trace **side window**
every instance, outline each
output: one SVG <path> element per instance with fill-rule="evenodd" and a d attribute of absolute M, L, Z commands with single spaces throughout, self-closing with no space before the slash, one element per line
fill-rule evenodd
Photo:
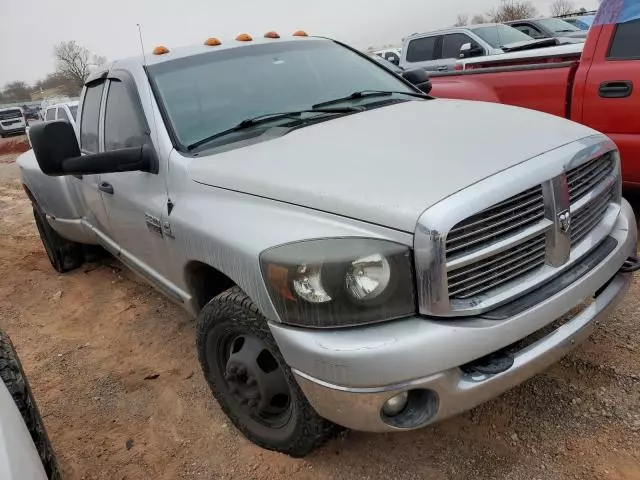
<path fill-rule="evenodd" d="M 624 23 L 621 23 L 617 25 L 607 58 L 613 60 L 640 59 L 640 43 L 637 38 L 640 38 L 640 19 Z"/>
<path fill-rule="evenodd" d="M 105 114 L 105 129 L 104 134 L 106 151 L 139 146 L 147 143 L 149 138 L 142 111 L 127 87 L 124 83 L 116 80 L 111 80 L 107 96 Z"/>
<path fill-rule="evenodd" d="M 45 121 L 51 121 L 55 120 L 56 110 L 55 108 L 51 108 L 47 110 L 45 118 Z"/>
<path fill-rule="evenodd" d="M 478 44 L 472 39 L 464 34 L 458 33 L 443 35 L 442 52 L 442 58 L 444 59 L 459 58 L 460 52 L 460 48 L 465 44 L 470 42 L 473 46 Z"/>
<path fill-rule="evenodd" d="M 98 153 L 98 134 L 99 114 L 102 95 L 104 87 L 104 82 L 87 87 L 83 103 L 81 119 L 80 134 L 81 149 L 90 153 Z"/>
<path fill-rule="evenodd" d="M 406 58 L 408 62 L 416 62 L 429 61 L 437 59 L 436 44 L 439 37 L 436 36 L 432 37 L 428 37 L 411 40 L 407 47 L 407 54 Z"/>
<path fill-rule="evenodd" d="M 64 120 L 70 123 L 69 117 L 68 116 L 64 108 L 58 108 L 57 111 L 57 119 L 60 120 Z"/>

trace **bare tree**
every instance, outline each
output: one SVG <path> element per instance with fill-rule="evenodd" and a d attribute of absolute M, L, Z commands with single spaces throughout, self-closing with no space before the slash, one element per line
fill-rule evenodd
<path fill-rule="evenodd" d="M 57 73 L 66 77 L 75 83 L 76 85 L 81 86 L 86 80 L 93 68 L 105 63 L 106 59 L 93 54 L 84 47 L 71 40 L 72 41 L 60 42 L 54 48 L 54 54 L 56 59 Z"/>
<path fill-rule="evenodd" d="M 469 15 L 467 14 L 458 14 L 457 17 L 456 21 L 453 26 L 465 26 L 468 24 L 469 20 Z"/>
<path fill-rule="evenodd" d="M 21 81 L 15 81 L 5 85 L 3 92 L 3 96 L 6 100 L 14 102 L 25 101 L 31 101 L 31 96 L 29 92 L 29 88 L 25 82 Z"/>
<path fill-rule="evenodd" d="M 551 6 L 551 12 L 552 16 L 558 16 L 567 15 L 575 12 L 575 8 L 573 2 L 570 0 L 555 0 Z"/>
<path fill-rule="evenodd" d="M 487 15 L 491 22 L 495 23 L 499 23 L 533 17 L 537 14 L 537 10 L 530 1 L 506 0 L 501 0 L 499 7 L 491 10 Z"/>
<path fill-rule="evenodd" d="M 477 24 L 482 24 L 487 22 L 487 21 L 484 16 L 485 15 L 479 14 L 475 14 L 471 19 L 471 23 L 472 25 Z"/>

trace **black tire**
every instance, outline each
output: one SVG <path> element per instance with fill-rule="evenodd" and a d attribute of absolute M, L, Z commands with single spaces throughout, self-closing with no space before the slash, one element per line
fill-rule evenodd
<path fill-rule="evenodd" d="M 341 430 L 340 427 L 319 416 L 311 406 L 298 385 L 290 369 L 285 362 L 268 328 L 266 320 L 260 313 L 249 297 L 238 287 L 233 287 L 210 301 L 199 314 L 197 322 L 197 347 L 199 359 L 204 375 L 216 400 L 235 426 L 251 441 L 264 448 L 281 452 L 294 457 L 303 457 L 326 442 Z M 277 425 L 271 424 L 247 411 L 250 407 L 243 407 L 232 394 L 230 384 L 225 377 L 225 365 L 221 365 L 221 355 L 226 355 L 224 348 L 220 348 L 222 339 L 232 331 L 261 343 L 276 362 L 274 369 L 281 369 L 288 388 L 288 405 Z M 233 356 L 233 346 L 228 353 Z"/>
<path fill-rule="evenodd" d="M 61 480 L 59 467 L 44 425 L 16 352 L 8 336 L 0 331 L 0 379 L 4 382 L 21 414 L 28 429 L 38 452 L 49 480 Z"/>
<path fill-rule="evenodd" d="M 64 273 L 80 267 L 84 262 L 83 248 L 81 244 L 65 239 L 58 234 L 50 225 L 46 219 L 44 213 L 34 204 L 33 212 L 36 225 L 48 257 L 54 269 L 60 273 Z"/>

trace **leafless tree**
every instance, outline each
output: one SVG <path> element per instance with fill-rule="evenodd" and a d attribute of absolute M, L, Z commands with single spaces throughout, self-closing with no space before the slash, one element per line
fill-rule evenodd
<path fill-rule="evenodd" d="M 506 0 L 501 0 L 499 7 L 491 10 L 487 15 L 490 21 L 495 23 L 499 23 L 533 17 L 537 14 L 537 10 L 530 1 Z"/>
<path fill-rule="evenodd" d="M 475 14 L 471 19 L 471 23 L 472 25 L 477 24 L 482 24 L 487 22 L 486 18 L 481 14 Z"/>
<path fill-rule="evenodd" d="M 573 2 L 570 0 L 555 0 L 551 6 L 551 15 L 556 16 L 567 15 L 575 12 L 575 8 Z"/>
<path fill-rule="evenodd" d="M 85 81 L 93 68 L 105 63 L 106 59 L 93 54 L 84 47 L 72 40 L 58 43 L 54 48 L 54 53 L 56 60 L 57 73 L 66 77 L 72 81 L 77 85 L 82 85 Z"/>
<path fill-rule="evenodd" d="M 468 24 L 469 20 L 469 15 L 467 14 L 458 14 L 457 17 L 456 21 L 453 26 L 465 26 Z"/>
<path fill-rule="evenodd" d="M 26 101 L 30 101 L 31 97 L 29 92 L 29 88 L 25 82 L 21 81 L 15 81 L 5 85 L 2 93 L 4 98 L 9 101 L 13 102 Z"/>

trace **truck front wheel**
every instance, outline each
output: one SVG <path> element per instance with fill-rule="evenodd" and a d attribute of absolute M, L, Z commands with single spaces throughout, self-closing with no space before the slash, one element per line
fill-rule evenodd
<path fill-rule="evenodd" d="M 60 236 L 49 224 L 43 212 L 34 204 L 33 212 L 36 225 L 48 257 L 55 270 L 62 273 L 78 268 L 84 263 L 84 256 L 81 244 L 67 240 Z"/>
<path fill-rule="evenodd" d="M 302 457 L 321 445 L 339 431 L 340 427 L 319 416 L 313 409 L 300 389 L 290 369 L 285 362 L 268 328 L 266 320 L 247 296 L 237 287 L 233 287 L 210 301 L 199 314 L 197 325 L 197 348 L 201 367 L 213 394 L 223 410 L 234 424 L 248 439 L 264 448 L 281 452 L 296 457 Z"/>

